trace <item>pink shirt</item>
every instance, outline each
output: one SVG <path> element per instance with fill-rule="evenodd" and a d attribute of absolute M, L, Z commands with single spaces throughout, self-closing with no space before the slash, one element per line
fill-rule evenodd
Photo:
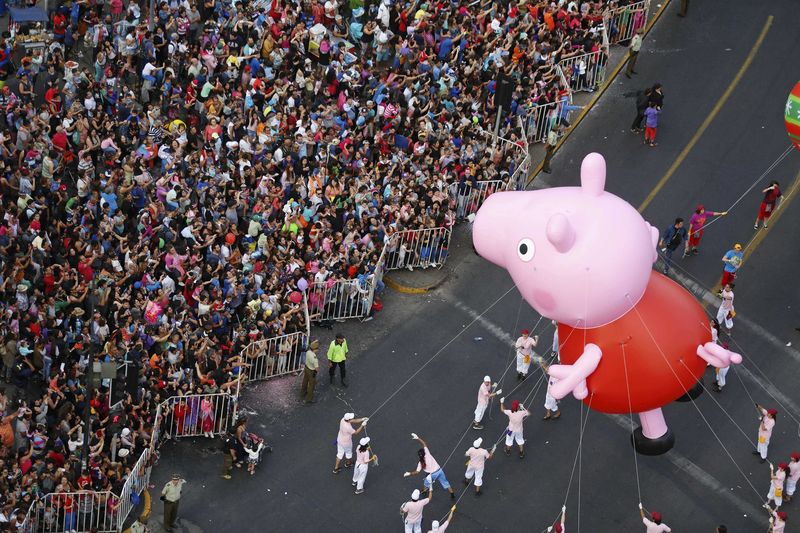
<path fill-rule="evenodd" d="M 796 482 L 800 479 L 800 462 L 794 461 L 789 463 L 789 471 L 790 469 L 789 478 L 790 480 Z"/>
<path fill-rule="evenodd" d="M 425 505 L 429 503 L 429 498 L 416 501 L 409 501 L 403 504 L 401 510 L 406 513 L 406 521 L 410 523 L 416 523 L 422 521 L 422 511 Z"/>
<path fill-rule="evenodd" d="M 474 469 L 479 470 L 483 469 L 485 465 L 485 461 L 489 458 L 490 454 L 486 449 L 473 447 L 468 450 L 465 454 L 466 457 L 469 457 L 469 467 Z"/>
<path fill-rule="evenodd" d="M 672 532 L 670 528 L 664 524 L 656 524 L 652 521 L 645 517 L 644 516 L 643 522 L 646 527 L 646 533 L 667 533 Z"/>
<path fill-rule="evenodd" d="M 361 451 L 360 448 L 357 450 L 356 457 L 356 463 L 359 464 L 368 464 L 368 463 L 370 459 L 370 455 L 369 450 Z"/>
<path fill-rule="evenodd" d="M 433 457 L 427 447 L 424 448 L 425 456 L 425 465 L 424 472 L 428 473 L 432 473 L 438 471 L 440 467 L 436 460 Z M 416 470 L 418 472 L 422 470 L 422 465 L 420 461 Z"/>
<path fill-rule="evenodd" d="M 487 405 L 490 398 L 491 384 L 489 383 L 484 383 L 479 387 L 478 396 L 478 401 L 477 399 L 479 405 Z"/>
<path fill-rule="evenodd" d="M 779 469 L 771 480 L 771 484 L 772 488 L 777 489 L 783 489 L 786 476 L 786 474 L 783 470 Z"/>
<path fill-rule="evenodd" d="M 766 410 L 762 409 L 762 420 L 759 429 L 758 436 L 760 441 L 762 437 L 769 441 L 773 429 L 775 424 L 775 420 L 768 415 Z"/>
<path fill-rule="evenodd" d="M 778 517 L 777 513 L 773 512 L 773 518 L 774 520 L 772 528 L 771 533 L 784 533 L 785 529 L 785 522 Z"/>
<path fill-rule="evenodd" d="M 530 414 L 527 410 L 519 410 L 515 412 L 504 408 L 503 412 L 509 417 L 509 422 L 508 429 L 515 433 L 523 433 L 523 419 Z"/>
<path fill-rule="evenodd" d="M 355 432 L 355 430 L 350 422 L 343 419 L 340 422 L 339 431 L 337 437 L 337 444 L 344 447 L 352 446 L 352 436 Z"/>
<path fill-rule="evenodd" d="M 530 356 L 535 345 L 533 338 L 529 336 L 526 339 L 523 335 L 517 339 L 515 344 L 516 350 L 524 355 Z"/>

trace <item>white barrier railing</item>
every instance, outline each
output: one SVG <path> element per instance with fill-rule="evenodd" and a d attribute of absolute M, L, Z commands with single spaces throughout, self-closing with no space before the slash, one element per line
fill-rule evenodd
<path fill-rule="evenodd" d="M 308 288 L 309 314 L 312 321 L 318 321 L 341 320 L 366 317 L 371 313 L 373 291 L 372 290 L 373 278 L 363 284 L 357 279 L 341 279 L 316 282 Z"/>
<path fill-rule="evenodd" d="M 549 131 L 558 123 L 563 104 L 559 101 L 533 106 L 528 110 L 527 115 L 526 132 L 528 136 L 528 141 L 532 143 L 545 142 Z"/>
<path fill-rule="evenodd" d="M 249 366 L 246 370 L 248 381 L 256 381 L 298 372 L 304 367 L 304 349 L 307 344 L 307 335 L 301 331 L 272 338 L 258 340 L 251 343 L 244 349 L 242 355 Z"/>
<path fill-rule="evenodd" d="M 110 491 L 97 492 L 86 490 L 73 492 L 59 492 L 47 494 L 33 503 L 27 513 L 23 527 L 14 531 L 21 531 L 27 533 L 60 533 L 72 531 L 86 532 L 93 531 L 100 533 L 110 533 L 118 531 L 117 517 L 119 509 L 119 499 Z"/>
<path fill-rule="evenodd" d="M 468 183 L 462 184 L 455 183 L 451 190 L 451 194 L 455 198 L 456 206 L 456 217 L 460 220 L 475 214 L 487 197 L 496 192 L 510 190 L 514 190 L 515 184 L 511 182 L 510 178 L 502 180 L 479 181 L 475 187 Z"/>
<path fill-rule="evenodd" d="M 203 436 L 214 436 L 222 434 L 233 424 L 238 408 L 238 391 L 236 395 L 226 393 L 198 394 L 183 396 L 174 396 L 165 401 L 162 405 L 162 412 L 163 422 L 160 430 L 173 438 Z"/>
<path fill-rule="evenodd" d="M 394 270 L 406 268 L 410 270 L 417 267 L 427 268 L 432 267 L 439 267 L 443 265 L 448 255 L 451 229 L 443 227 L 414 230 L 406 230 L 398 232 L 392 236 L 387 246 L 385 265 L 386 270 Z"/>
<path fill-rule="evenodd" d="M 605 75 L 607 60 L 606 55 L 600 50 L 594 52 L 568 57 L 560 61 L 559 65 L 568 83 L 570 90 L 574 92 L 585 91 L 593 91 L 600 87 L 605 80 Z"/>
<path fill-rule="evenodd" d="M 650 0 L 645 0 L 629 5 L 608 10 L 603 15 L 605 29 L 606 27 L 607 41 L 611 44 L 615 44 L 627 41 L 631 39 L 638 29 L 644 27 L 647 22 Z"/>
<path fill-rule="evenodd" d="M 148 487 L 154 461 L 155 451 L 152 446 L 145 449 L 130 472 L 121 492 L 119 499 L 119 507 L 116 513 L 119 519 L 117 532 L 123 530 L 125 521 L 132 510 L 136 507 L 135 501 L 142 497 L 142 493 Z M 155 443 L 155 436 L 151 441 Z"/>

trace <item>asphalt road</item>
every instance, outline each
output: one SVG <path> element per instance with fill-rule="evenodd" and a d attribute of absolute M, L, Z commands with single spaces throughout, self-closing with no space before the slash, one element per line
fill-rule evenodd
<path fill-rule="evenodd" d="M 498 380 L 513 358 L 509 343 L 523 327 L 533 328 L 539 317 L 521 300 L 508 275 L 463 248 L 451 258 L 459 263 L 450 279 L 432 294 L 411 296 L 388 292 L 384 311 L 368 324 L 348 323 L 336 328 L 346 333 L 353 357 L 349 364 L 350 388 L 319 384 L 319 404 L 303 408 L 295 399 L 297 382 L 290 377 L 249 388 L 241 404 L 252 413 L 250 429 L 265 434 L 276 448 L 253 478 L 238 470 L 230 482 L 220 478 L 222 459 L 216 441 L 167 444 L 157 471 L 157 487 L 175 469 L 190 481 L 181 508 L 183 531 L 250 531 L 357 532 L 402 531 L 399 507 L 422 480 L 401 475 L 416 466 L 416 447 L 409 437 L 412 430 L 427 440 L 435 457 L 442 464 L 449 479 L 460 495 L 464 452 L 479 433 L 488 444 L 499 438 L 506 424 L 496 405 L 484 431 L 469 430 L 477 388 L 486 373 Z M 678 440 L 674 450 L 660 457 L 633 457 L 626 418 L 589 413 L 573 400 L 563 401 L 561 421 L 541 422 L 544 391 L 533 376 L 517 389 L 513 367 L 501 385 L 510 399 L 530 400 L 535 415 L 525 423 L 527 458 L 499 454 L 487 464 L 483 498 L 463 495 L 451 532 L 539 532 L 551 524 L 566 500 L 568 531 L 642 531 L 637 504 L 659 511 L 674 531 L 710 532 L 721 522 L 733 532 L 766 531 L 766 515 L 759 508 L 768 490 L 769 472 L 751 453 L 758 422 L 752 400 L 780 410 L 769 457 L 777 462 L 800 445 L 800 397 L 794 380 L 800 353 L 785 343 L 800 342 L 797 289 L 793 277 L 800 255 L 796 246 L 799 207 L 789 202 L 779 220 L 751 246 L 754 251 L 743 266 L 736 286 L 737 319 L 733 340 L 746 363 L 729 374 L 725 393 L 704 393 L 696 402 L 667 405 L 665 415 Z M 638 206 L 681 152 L 740 69 L 770 14 L 775 17 L 760 49 L 721 110 L 644 213 L 648 221 L 663 229 L 678 215 L 687 218 L 698 201 L 715 211 L 728 208 L 789 145 L 782 124 L 783 102 L 799 74 L 791 68 L 800 50 L 797 6 L 789 0 L 760 3 L 732 0 L 723 9 L 710 2 L 692 2 L 689 19 L 678 19 L 673 4 L 647 37 L 634 81 L 620 76 L 553 159 L 554 172 L 536 186 L 578 183 L 580 159 L 589 151 L 604 153 L 608 164 L 607 188 Z M 695 279 L 700 296 L 718 282 L 722 255 L 734 242 L 749 243 L 761 195 L 758 187 L 706 232 L 701 255 L 677 262 L 681 279 Z M 332 476 L 338 419 L 351 409 L 359 416 L 373 415 L 368 429 L 381 466 L 370 468 L 364 495 L 355 496 L 350 486 L 351 470 Z M 624 94 L 660 81 L 666 94 L 657 148 L 646 147 L 628 129 L 634 113 L 633 99 Z M 787 191 L 800 166 L 800 154 L 792 153 L 766 179 L 778 179 Z M 452 501 L 439 487 L 425 513 L 426 525 L 445 514 Z M 542 346 L 549 346 L 553 331 L 544 319 L 538 325 Z M 581 452 L 578 456 L 581 417 L 587 417 Z M 784 506 L 791 518 L 800 518 L 792 503 Z M 154 518 L 159 520 L 161 509 L 156 499 Z M 331 332 L 317 332 L 327 341 Z"/>

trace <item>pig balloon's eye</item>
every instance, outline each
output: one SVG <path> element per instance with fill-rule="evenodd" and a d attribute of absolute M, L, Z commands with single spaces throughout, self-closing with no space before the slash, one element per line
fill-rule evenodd
<path fill-rule="evenodd" d="M 524 262 L 528 262 L 532 260 L 535 254 L 535 246 L 534 242 L 530 239 L 525 238 L 520 241 L 518 245 L 518 255 L 520 259 Z"/>

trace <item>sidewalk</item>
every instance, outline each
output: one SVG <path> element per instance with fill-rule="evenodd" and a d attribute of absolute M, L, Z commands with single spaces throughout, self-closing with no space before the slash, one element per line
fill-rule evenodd
<path fill-rule="evenodd" d="M 395 291 L 406 294 L 423 294 L 431 291 L 440 286 L 461 263 L 465 257 L 474 252 L 469 221 L 462 221 L 453 228 L 449 249 L 449 254 L 445 264 L 436 268 L 416 268 L 412 271 L 405 269 L 389 271 L 385 274 L 383 280 L 387 287 Z"/>

